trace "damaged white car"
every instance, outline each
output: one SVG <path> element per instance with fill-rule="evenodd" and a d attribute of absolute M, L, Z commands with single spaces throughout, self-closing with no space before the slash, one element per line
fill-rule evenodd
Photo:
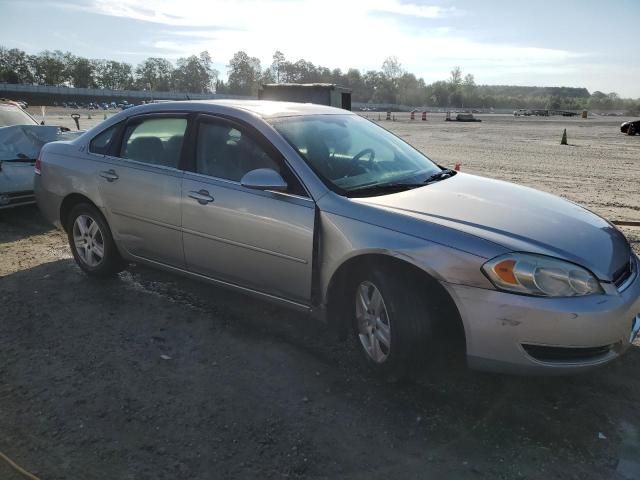
<path fill-rule="evenodd" d="M 33 191 L 33 175 L 35 161 L 43 145 L 50 142 L 60 140 L 70 140 L 83 132 L 71 132 L 66 128 L 62 127 L 40 125 L 36 120 L 14 103 L 0 102 L 0 209 L 15 207 L 36 203 Z"/>

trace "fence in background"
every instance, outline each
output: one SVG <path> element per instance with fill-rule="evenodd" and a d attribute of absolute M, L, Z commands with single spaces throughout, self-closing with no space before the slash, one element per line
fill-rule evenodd
<path fill-rule="evenodd" d="M 196 94 L 180 92 L 147 91 L 129 90 L 117 90 L 93 88 L 77 88 L 41 85 L 28 85 L 0 83 L 0 97 L 7 97 L 13 99 L 19 99 L 27 101 L 38 99 L 49 99 L 53 101 L 72 101 L 81 99 L 85 101 L 101 101 L 121 99 L 126 99 L 130 101 L 155 100 L 176 100 L 227 99 L 254 98 L 244 96 L 220 94 Z"/>

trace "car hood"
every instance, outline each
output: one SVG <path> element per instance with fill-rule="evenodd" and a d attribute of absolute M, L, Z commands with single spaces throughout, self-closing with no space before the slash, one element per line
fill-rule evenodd
<path fill-rule="evenodd" d="M 422 187 L 394 194 L 375 197 L 355 198 L 351 200 L 380 208 L 389 209 L 401 214 L 462 231 L 495 243 L 513 251 L 530 252 L 562 258 L 588 268 L 602 280 L 611 281 L 617 271 L 628 263 L 631 253 L 628 241 L 613 225 L 590 211 L 571 202 L 537 190 L 497 180 L 461 173 L 450 178 Z"/>
<path fill-rule="evenodd" d="M 73 139 L 83 132 L 62 131 L 60 127 L 54 126 L 28 125 L 17 125 L 0 128 L 0 161 L 11 161 L 18 158 L 25 159 L 36 159 L 41 148 L 44 144 L 55 141 L 65 141 Z"/>

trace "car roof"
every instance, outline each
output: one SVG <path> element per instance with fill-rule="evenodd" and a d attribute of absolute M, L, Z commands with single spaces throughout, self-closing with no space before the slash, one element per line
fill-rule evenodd
<path fill-rule="evenodd" d="M 147 111 L 174 109 L 183 109 L 197 111 L 206 111 L 210 109 L 206 107 L 222 107 L 226 109 L 239 110 L 245 111 L 264 118 L 268 118 L 292 116 L 321 115 L 352 115 L 352 112 L 342 109 L 327 106 L 308 103 L 301 103 L 274 101 L 256 100 L 223 99 L 225 100 L 203 100 L 175 101 L 150 104 L 135 108 L 130 110 L 139 111 L 143 108 Z"/>

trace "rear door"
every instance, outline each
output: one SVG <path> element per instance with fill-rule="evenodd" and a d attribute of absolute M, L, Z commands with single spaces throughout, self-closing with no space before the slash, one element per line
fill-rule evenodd
<path fill-rule="evenodd" d="M 152 114 L 130 118 L 122 128 L 121 141 L 111 147 L 99 173 L 101 195 L 105 205 L 111 228 L 119 246 L 134 256 L 184 269 L 181 228 L 181 192 L 183 172 L 180 163 L 189 119 L 186 114 Z"/>
<path fill-rule="evenodd" d="M 248 288 L 305 304 L 310 303 L 314 218 L 314 203 L 274 147 L 265 139 L 249 128 L 227 119 L 201 115 L 193 129 L 196 136 L 190 171 L 185 172 L 182 194 L 184 247 L 187 267 L 190 271 Z M 286 193 L 246 189 L 239 181 L 246 172 L 258 168 L 271 168 L 280 172 L 290 186 Z"/>

